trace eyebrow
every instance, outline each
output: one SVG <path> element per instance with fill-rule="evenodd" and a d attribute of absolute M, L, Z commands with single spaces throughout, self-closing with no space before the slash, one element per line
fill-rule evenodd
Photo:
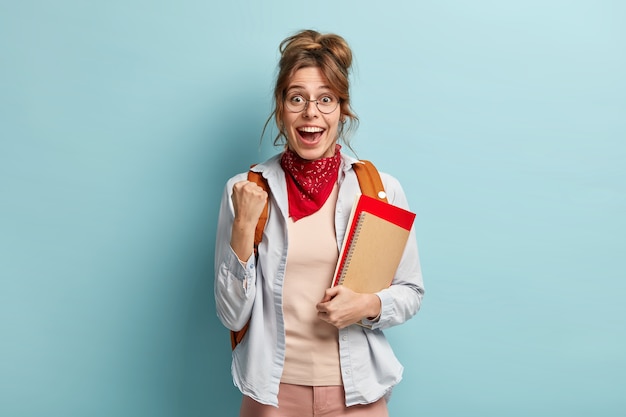
<path fill-rule="evenodd" d="M 301 85 L 295 84 L 297 85 L 292 85 L 287 88 L 286 91 L 287 92 L 291 91 L 292 90 L 301 90 L 305 89 L 305 87 Z M 319 87 L 318 90 L 327 90 L 331 92 L 332 92 L 332 90 L 329 86 L 325 85 L 323 85 Z"/>

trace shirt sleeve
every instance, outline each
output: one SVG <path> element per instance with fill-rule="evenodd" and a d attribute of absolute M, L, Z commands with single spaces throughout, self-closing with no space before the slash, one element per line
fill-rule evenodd
<path fill-rule="evenodd" d="M 236 331 L 241 329 L 249 319 L 254 299 L 256 280 L 256 273 L 255 256 L 251 255 L 245 262 L 240 261 L 230 245 L 232 226 L 234 219 L 234 212 L 231 199 L 232 187 L 235 182 L 245 179 L 245 174 L 240 174 L 228 181 L 223 194 L 219 212 L 215 248 L 214 292 L 217 314 L 221 322 L 228 328 Z"/>

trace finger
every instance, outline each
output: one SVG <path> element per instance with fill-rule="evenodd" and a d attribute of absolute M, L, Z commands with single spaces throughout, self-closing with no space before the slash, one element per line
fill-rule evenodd
<path fill-rule="evenodd" d="M 249 181 L 245 180 L 237 182 L 233 185 L 233 191 L 236 192 L 240 192 L 249 184 L 254 184 Z"/>
<path fill-rule="evenodd" d="M 316 309 L 317 309 L 319 313 L 323 313 L 325 314 L 329 313 L 328 307 L 328 303 L 326 302 L 321 302 L 316 305 Z"/>
<path fill-rule="evenodd" d="M 326 322 L 336 327 L 339 325 L 338 320 L 333 315 L 328 312 L 318 312 L 317 317 L 318 315 L 318 318 L 325 322 Z"/>
<path fill-rule="evenodd" d="M 320 303 L 326 303 L 330 301 L 333 297 L 330 296 L 326 294 L 325 293 L 323 297 L 321 301 L 320 299 Z"/>
<path fill-rule="evenodd" d="M 256 183 L 254 182 L 249 181 L 245 181 L 245 183 L 241 187 L 247 191 L 260 194 L 264 193 L 263 189 Z"/>
<path fill-rule="evenodd" d="M 237 193 L 241 193 L 243 192 L 253 194 L 262 195 L 267 194 L 263 188 L 256 183 L 251 181 L 244 180 L 238 182 L 233 185 L 233 191 Z"/>

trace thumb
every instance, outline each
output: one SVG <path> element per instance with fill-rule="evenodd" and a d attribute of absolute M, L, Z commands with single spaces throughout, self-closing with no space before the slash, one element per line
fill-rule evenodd
<path fill-rule="evenodd" d="M 322 298 L 321 303 L 327 302 L 333 299 L 339 292 L 339 288 L 340 287 L 337 286 L 326 289 L 325 291 L 323 299 Z"/>

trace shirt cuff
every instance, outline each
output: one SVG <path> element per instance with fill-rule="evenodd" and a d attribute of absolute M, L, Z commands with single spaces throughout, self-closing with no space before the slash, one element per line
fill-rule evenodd
<path fill-rule="evenodd" d="M 364 327 L 369 328 L 371 329 L 379 320 L 382 314 L 383 310 L 383 301 L 381 297 L 378 293 L 374 294 L 380 299 L 381 303 L 381 307 L 377 316 L 373 318 L 365 318 L 361 320 L 361 325 Z"/>
<path fill-rule="evenodd" d="M 232 248 L 230 248 L 231 258 L 229 261 L 229 267 L 234 273 L 233 275 L 242 281 L 242 284 L 245 289 L 248 289 L 248 282 L 254 282 L 254 277 L 256 276 L 256 272 L 255 255 L 251 254 L 249 258 L 245 261 L 240 260 Z"/>

